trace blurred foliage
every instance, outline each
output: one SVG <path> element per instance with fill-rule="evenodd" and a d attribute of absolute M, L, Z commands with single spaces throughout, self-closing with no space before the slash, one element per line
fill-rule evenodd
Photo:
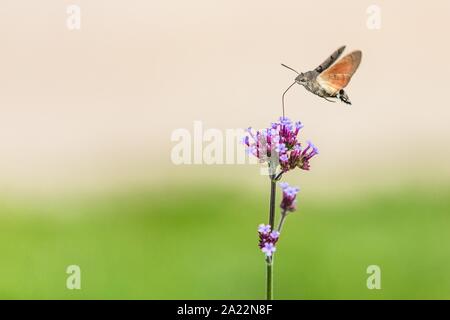
<path fill-rule="evenodd" d="M 210 186 L 198 187 L 125 192 L 120 194 L 61 202 L 0 203 L 0 298 L 118 299 L 264 299 L 264 261 L 262 253 L 258 251 L 256 227 L 267 219 L 268 194 Z M 358 193 L 339 200 L 328 200 L 321 197 L 299 198 L 299 211 L 290 215 L 283 231 L 275 258 L 275 299 L 351 299 L 450 298 L 450 193 L 448 188 L 434 189 L 405 188 L 394 191 Z M 82 272 L 82 290 L 66 290 L 66 267 L 72 264 L 80 265 Z M 368 290 L 366 286 L 366 267 L 373 264 L 380 265 L 382 273 L 382 290 Z"/>

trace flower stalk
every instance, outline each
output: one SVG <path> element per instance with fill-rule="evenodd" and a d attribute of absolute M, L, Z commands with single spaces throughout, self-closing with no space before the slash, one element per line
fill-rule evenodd
<path fill-rule="evenodd" d="M 310 170 L 310 159 L 319 153 L 317 149 L 310 141 L 305 148 L 299 141 L 297 137 L 304 124 L 300 122 L 291 123 L 291 120 L 283 116 L 279 120 L 279 122 L 272 123 L 270 127 L 262 130 L 255 131 L 250 128 L 247 130 L 248 134 L 243 141 L 247 148 L 248 153 L 258 158 L 259 162 L 268 164 L 270 183 L 270 191 L 269 212 L 268 225 L 262 224 L 258 226 L 259 242 L 258 246 L 265 255 L 266 267 L 266 300 L 273 300 L 273 283 L 274 255 L 279 237 L 287 215 L 296 210 L 296 198 L 299 188 L 290 186 L 285 182 L 278 183 L 283 193 L 280 205 L 281 215 L 278 228 L 275 228 L 276 222 L 276 192 L 277 182 L 288 172 L 298 168 L 304 170 Z"/>
<path fill-rule="evenodd" d="M 269 220 L 268 224 L 271 226 L 274 226 L 275 224 L 275 210 L 276 190 L 276 181 L 274 180 L 274 176 L 271 176 L 270 181 L 270 198 Z"/>
<path fill-rule="evenodd" d="M 281 216 L 281 218 L 278 226 L 277 231 L 281 233 L 282 228 L 284 224 L 287 214 L 287 212 L 286 211 L 282 211 Z"/>
<path fill-rule="evenodd" d="M 273 263 L 267 263 L 266 270 L 266 300 L 273 300 Z"/>
<path fill-rule="evenodd" d="M 266 259 L 266 300 L 272 300 L 273 298 L 273 257 L 269 255 Z M 269 209 L 270 207 L 269 214 L 269 225 L 274 227 L 275 223 L 275 210 L 276 190 L 276 186 L 275 175 L 270 175 L 270 200 Z"/>

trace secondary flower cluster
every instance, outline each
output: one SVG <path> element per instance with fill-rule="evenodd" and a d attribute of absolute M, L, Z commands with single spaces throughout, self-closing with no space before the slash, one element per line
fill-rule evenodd
<path fill-rule="evenodd" d="M 280 232 L 278 231 L 272 231 L 272 227 L 269 225 L 261 224 L 258 226 L 259 242 L 259 247 L 263 253 L 265 253 L 266 257 L 271 257 L 276 250 L 276 244 L 279 238 Z M 299 188 L 290 186 L 287 182 L 283 182 L 279 184 L 283 191 L 283 195 L 282 200 L 280 205 L 284 215 L 288 212 L 292 212 L 296 210 L 296 197 L 299 191 Z"/>
<path fill-rule="evenodd" d="M 309 141 L 307 147 L 303 149 L 297 137 L 300 130 L 304 125 L 300 122 L 293 123 L 289 118 L 281 117 L 278 122 L 272 123 L 270 127 L 255 132 L 251 127 L 247 129 L 248 134 L 243 141 L 247 147 L 248 153 L 253 155 L 258 158 L 261 162 L 276 163 L 280 165 L 282 172 L 286 172 L 298 167 L 304 170 L 309 170 L 310 166 L 309 161 L 314 155 L 318 154 L 318 149 Z"/>
<path fill-rule="evenodd" d="M 281 209 L 285 212 L 292 212 L 296 210 L 296 205 L 297 201 L 296 198 L 298 191 L 299 193 L 299 189 L 300 188 L 296 187 L 289 186 L 289 184 L 285 182 L 283 182 L 279 184 L 283 192 L 283 195 L 282 200 L 280 205 Z"/>
<path fill-rule="evenodd" d="M 258 226 L 259 242 L 259 247 L 263 253 L 265 253 L 266 257 L 271 257 L 276 250 L 276 249 L 275 245 L 279 238 L 280 233 L 277 231 L 272 231 L 272 229 L 270 225 L 266 225 L 262 224 Z"/>

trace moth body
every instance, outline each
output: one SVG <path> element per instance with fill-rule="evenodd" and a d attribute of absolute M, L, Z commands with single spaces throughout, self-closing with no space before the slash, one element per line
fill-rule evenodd
<path fill-rule="evenodd" d="M 333 65 L 333 63 L 340 57 L 346 46 L 342 46 L 330 55 L 323 63 L 313 70 L 303 73 L 298 73 L 298 75 L 295 79 L 295 83 L 302 85 L 305 89 L 312 93 L 329 101 L 335 102 L 328 99 L 331 98 L 339 99 L 346 104 L 351 104 L 350 100 L 344 89 L 350 81 L 351 78 L 356 71 L 360 64 L 362 55 L 361 51 L 354 51 L 345 56 Z M 289 67 L 288 68 L 295 71 L 295 70 Z"/>

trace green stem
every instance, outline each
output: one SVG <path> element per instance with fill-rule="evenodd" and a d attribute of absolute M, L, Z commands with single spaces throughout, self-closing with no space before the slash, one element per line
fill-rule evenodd
<path fill-rule="evenodd" d="M 266 300 L 273 300 L 273 257 L 268 257 L 266 260 Z M 273 230 L 275 222 L 275 208 L 276 190 L 276 186 L 275 175 L 270 175 L 271 186 L 270 201 L 269 220 L 269 224 Z"/>
<path fill-rule="evenodd" d="M 270 262 L 267 262 L 267 266 L 266 273 L 267 271 L 266 278 L 266 299 L 268 300 L 272 300 L 273 298 L 273 272 L 272 265 L 273 267 L 272 261 L 270 258 Z"/>
<path fill-rule="evenodd" d="M 281 218 L 279 223 L 277 231 L 280 232 L 281 232 L 285 219 L 287 215 L 286 211 L 283 211 L 281 214 Z"/>
<path fill-rule="evenodd" d="M 272 176 L 270 177 L 271 185 L 270 204 L 269 219 L 269 224 L 273 230 L 274 227 L 275 221 L 275 207 L 276 187 L 276 181 L 274 180 L 274 176 Z"/>

